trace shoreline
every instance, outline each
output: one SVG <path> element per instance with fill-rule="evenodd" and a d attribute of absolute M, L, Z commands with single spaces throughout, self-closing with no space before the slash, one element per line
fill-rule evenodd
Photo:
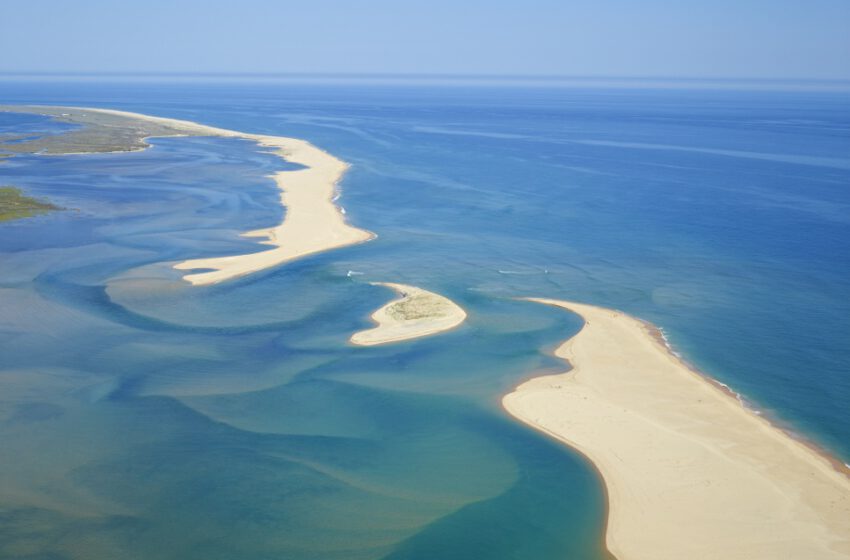
<path fill-rule="evenodd" d="M 531 378 L 501 400 L 507 413 L 578 451 L 591 462 L 603 481 L 608 510 L 605 539 L 608 550 L 619 559 L 730 558 L 847 558 L 850 552 L 850 470 L 823 449 L 778 426 L 746 406 L 731 389 L 710 378 L 676 355 L 655 325 L 616 311 L 558 300 L 526 298 L 577 313 L 586 322 L 578 333 L 558 346 L 555 355 L 568 361 L 574 368 L 565 373 Z"/>
<path fill-rule="evenodd" d="M 316 253 L 366 242 L 376 238 L 375 233 L 347 224 L 344 209 L 335 203 L 339 197 L 338 184 L 349 167 L 347 163 L 304 140 L 280 136 L 248 133 L 215 127 L 189 121 L 148 115 L 126 111 L 84 107 L 21 106 L 6 110 L 34 113 L 85 126 L 93 120 L 86 112 L 117 120 L 129 129 L 118 145 L 128 149 L 109 150 L 116 144 L 106 146 L 94 144 L 91 151 L 48 151 L 41 155 L 80 155 L 104 153 L 125 153 L 149 149 L 149 138 L 205 136 L 243 139 L 256 143 L 259 148 L 272 148 L 271 152 L 285 161 L 301 165 L 302 169 L 278 171 L 269 176 L 278 188 L 280 201 L 285 210 L 282 223 L 270 227 L 246 232 L 240 236 L 259 239 L 258 244 L 270 245 L 275 248 L 252 253 L 190 259 L 174 264 L 172 268 L 186 272 L 181 278 L 194 285 L 210 285 L 247 275 Z M 113 131 L 118 126 L 110 122 Z"/>
<path fill-rule="evenodd" d="M 184 274 L 183 279 L 194 285 L 210 285 L 240 277 L 320 252 L 367 242 L 378 237 L 372 232 L 349 225 L 345 220 L 345 211 L 334 202 L 338 199 L 338 184 L 349 167 L 347 163 L 304 140 L 280 136 L 246 133 L 204 125 L 193 122 L 107 109 L 86 109 L 105 113 L 138 118 L 169 126 L 186 129 L 193 136 L 206 132 L 210 135 L 241 138 L 254 142 L 261 148 L 273 148 L 273 153 L 285 161 L 302 165 L 305 169 L 278 171 L 271 175 L 280 192 L 280 201 L 285 210 L 283 221 L 279 225 L 241 233 L 242 237 L 265 238 L 258 243 L 275 246 L 274 249 L 247 254 L 191 259 L 175 264 L 173 268 L 183 271 L 198 269 L 214 269 L 209 271 Z"/>
<path fill-rule="evenodd" d="M 387 287 L 397 292 L 399 296 L 382 306 L 369 316 L 377 325 L 372 328 L 359 331 L 351 335 L 348 342 L 360 346 L 372 346 L 404 341 L 433 335 L 456 328 L 466 320 L 467 314 L 460 306 L 444 296 L 411 285 L 373 281 L 372 285 Z"/>
<path fill-rule="evenodd" d="M 341 207 L 334 203 L 338 184 L 348 167 L 346 163 L 302 140 L 271 136 L 242 134 L 238 137 L 254 141 L 261 147 L 273 148 L 276 155 L 289 162 L 304 165 L 304 169 L 276 172 L 271 176 L 280 191 L 280 202 L 286 209 L 283 221 L 275 226 L 243 233 L 242 237 L 265 238 L 260 243 L 275 246 L 270 250 L 233 256 L 191 259 L 173 265 L 177 270 L 210 269 L 214 271 L 185 274 L 183 278 L 196 286 L 218 283 L 282 264 L 308 255 L 369 241 L 377 237 L 374 233 L 349 225 L 345 220 L 345 214 Z"/>
<path fill-rule="evenodd" d="M 648 321 L 636 318 L 647 330 L 659 344 L 686 368 L 713 386 L 728 397 L 735 400 L 746 411 L 762 419 L 775 429 L 781 431 L 793 440 L 805 446 L 831 464 L 836 471 L 844 475 L 850 479 L 850 466 L 834 455 L 824 446 L 804 434 L 794 430 L 792 425 L 768 412 L 757 407 L 754 403 L 725 383 L 710 376 L 682 357 L 678 352 L 673 349 L 662 328 Z"/>

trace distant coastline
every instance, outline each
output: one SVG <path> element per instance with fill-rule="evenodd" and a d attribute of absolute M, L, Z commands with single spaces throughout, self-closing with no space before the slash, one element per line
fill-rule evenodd
<path fill-rule="evenodd" d="M 661 559 L 694 558 L 765 559 L 782 557 L 805 558 L 846 558 L 850 551 L 850 478 L 840 464 L 781 430 L 742 405 L 734 393 L 698 374 L 671 352 L 656 327 L 619 312 L 593 306 L 557 300 L 532 298 L 532 301 L 572 310 L 586 321 L 581 331 L 558 348 L 555 355 L 571 362 L 574 369 L 563 374 L 531 379 L 503 398 L 505 410 L 522 421 L 582 452 L 596 465 L 605 482 L 609 504 L 607 548 L 621 560 L 632 558 Z"/>
<path fill-rule="evenodd" d="M 248 232 L 243 236 L 263 239 L 261 243 L 275 248 L 255 253 L 186 260 L 177 264 L 173 268 L 189 272 L 182 277 L 193 285 L 208 285 L 232 279 L 275 266 L 307 255 L 368 241 L 375 238 L 374 233 L 349 225 L 345 220 L 343 210 L 334 203 L 337 184 L 348 167 L 346 163 L 303 140 L 278 136 L 253 134 L 212 127 L 192 122 L 109 109 L 37 106 L 0 106 L 0 111 L 42 114 L 67 123 L 82 125 L 82 128 L 65 133 L 3 146 L 8 150 L 21 153 L 76 154 L 122 152 L 147 149 L 147 138 L 173 136 L 213 136 L 245 139 L 273 149 L 277 157 L 305 167 L 294 171 L 280 171 L 271 176 L 281 191 L 280 200 L 286 211 L 283 222 L 274 227 Z M 202 268 L 204 272 L 191 272 Z"/>

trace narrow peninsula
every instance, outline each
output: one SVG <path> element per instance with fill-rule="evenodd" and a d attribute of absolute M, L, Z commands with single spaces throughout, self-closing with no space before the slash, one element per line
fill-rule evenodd
<path fill-rule="evenodd" d="M 61 209 L 53 204 L 27 196 L 18 188 L 7 185 L 5 186 L 0 186 L 0 222 L 10 221 L 34 216 Z"/>
<path fill-rule="evenodd" d="M 457 327 L 467 318 L 466 312 L 454 302 L 443 296 L 414 286 L 392 283 L 374 283 L 374 285 L 384 286 L 395 290 L 400 296 L 380 308 L 370 316 L 378 325 L 371 329 L 360 331 L 351 336 L 350 340 L 353 344 L 367 346 L 396 342 L 428 336 Z"/>
<path fill-rule="evenodd" d="M 282 223 L 274 227 L 248 232 L 243 236 L 260 238 L 262 243 L 274 248 L 254 253 L 188 260 L 175 265 L 176 269 L 187 271 L 183 278 L 194 285 L 213 284 L 242 276 L 281 264 L 307 255 L 367 241 L 375 237 L 373 233 L 347 224 L 341 209 L 333 202 L 337 184 L 348 167 L 346 163 L 303 140 L 278 136 L 254 134 L 207 126 L 189 121 L 156 117 L 130 112 L 103 109 L 37 106 L 0 106 L 0 111 L 41 114 L 76 127 L 58 134 L 50 134 L 0 144 L 3 149 L 14 153 L 76 154 L 133 151 L 148 148 L 147 138 L 175 136 L 213 136 L 245 139 L 274 150 L 275 154 L 287 161 L 301 165 L 302 169 L 276 172 L 272 177 L 280 190 L 281 202 L 287 209 Z"/>
<path fill-rule="evenodd" d="M 524 383 L 502 400 L 508 413 L 580 451 L 597 466 L 607 490 L 609 510 L 606 544 L 618 560 L 693 560 L 722 558 L 727 560 L 834 559 L 850 557 L 850 482 L 845 469 L 746 408 L 733 396 L 692 369 L 669 351 L 656 328 L 623 313 L 589 305 L 549 299 L 530 299 L 577 313 L 586 321 L 580 332 L 558 348 L 555 355 L 569 361 L 574 369 L 563 374 L 538 377 Z"/>

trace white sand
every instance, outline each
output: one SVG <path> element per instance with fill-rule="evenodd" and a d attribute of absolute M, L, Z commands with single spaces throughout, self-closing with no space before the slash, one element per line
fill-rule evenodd
<path fill-rule="evenodd" d="M 451 300 L 441 295 L 412 286 L 392 283 L 376 283 L 374 284 L 388 287 L 399 293 L 400 297 L 389 302 L 373 313 L 371 317 L 378 325 L 373 328 L 355 333 L 349 340 L 358 345 L 377 345 L 423 337 L 451 329 L 461 324 L 467 316 L 464 310 Z"/>
<path fill-rule="evenodd" d="M 803 560 L 850 558 L 850 479 L 825 457 L 781 431 L 670 354 L 653 327 L 622 313 L 597 307 L 555 300 L 533 299 L 538 302 L 572 310 L 586 320 L 581 332 L 558 348 L 555 355 L 569 360 L 574 369 L 564 374 L 534 378 L 503 398 L 504 407 L 517 418 L 583 452 L 598 468 L 606 485 L 610 509 L 606 539 L 609 550 L 620 560 L 775 559 Z"/>
<path fill-rule="evenodd" d="M 265 269 L 311 254 L 367 241 L 375 237 L 374 233 L 348 225 L 341 210 L 333 201 L 337 184 L 348 167 L 346 163 L 303 140 L 274 136 L 252 134 L 206 126 L 188 121 L 155 117 L 122 111 L 99 109 L 85 109 L 90 111 L 119 115 L 146 120 L 173 127 L 189 135 L 235 137 L 257 142 L 260 146 L 274 148 L 276 155 L 287 161 L 305 166 L 305 169 L 277 172 L 272 176 L 281 191 L 281 201 L 287 210 L 282 223 L 274 227 L 245 233 L 245 236 L 262 238 L 262 244 L 273 245 L 273 249 L 249 254 L 187 260 L 176 265 L 176 269 L 190 271 L 194 269 L 213 269 L 209 271 L 186 274 L 184 279 L 196 285 L 214 284 Z"/>

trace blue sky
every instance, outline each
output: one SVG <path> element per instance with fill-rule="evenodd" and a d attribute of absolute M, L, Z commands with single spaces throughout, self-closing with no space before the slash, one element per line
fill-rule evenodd
<path fill-rule="evenodd" d="M 113 0 L 4 0 L 0 9 L 0 72 L 117 72 L 390 73 L 606 76 L 850 79 L 850 0 L 588 0 L 584 1 L 554 0 L 298 0 L 187 0 L 126 2 Z"/>

